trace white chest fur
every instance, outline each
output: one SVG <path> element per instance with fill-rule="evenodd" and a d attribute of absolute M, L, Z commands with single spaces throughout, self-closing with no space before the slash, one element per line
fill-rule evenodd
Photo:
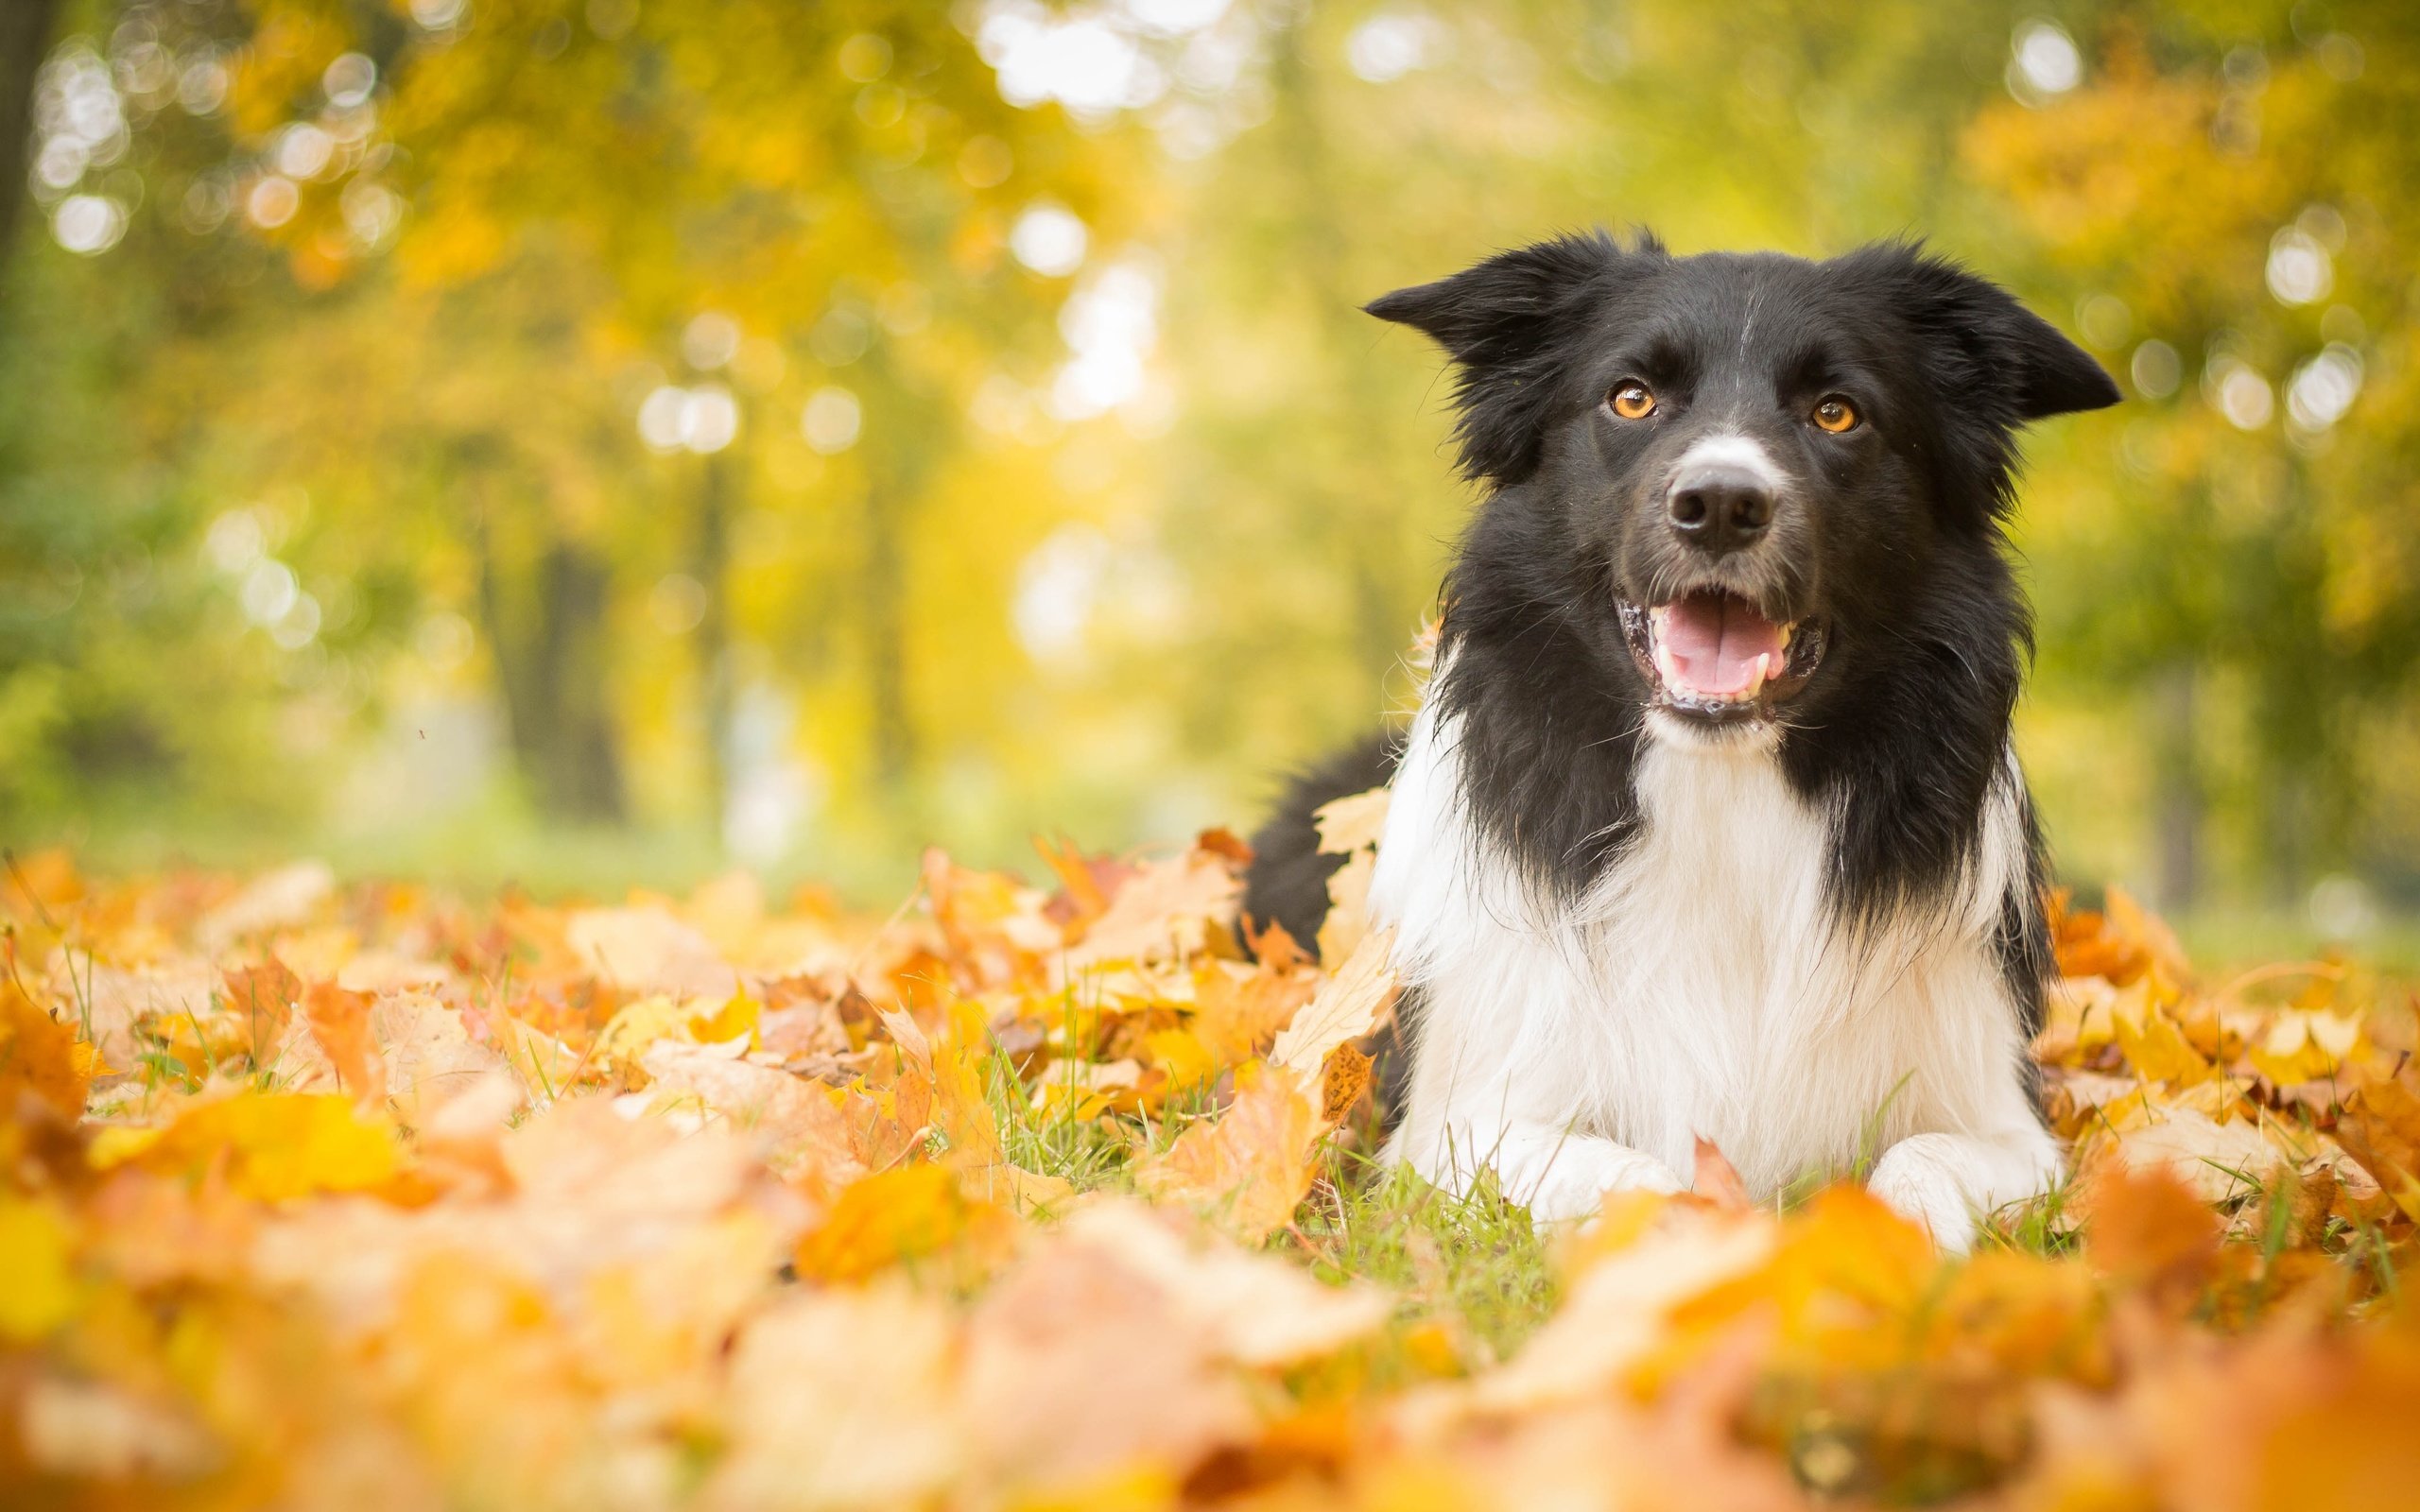
<path fill-rule="evenodd" d="M 1837 1175 L 1920 1135 L 1905 1156 L 1876 1170 L 1876 1187 L 1946 1234 L 1965 1208 L 1988 1208 L 2040 1189 L 2058 1164 L 2019 1077 L 2020 1028 L 1988 943 L 2002 901 L 2024 878 L 2015 773 L 1995 793 L 1976 863 L 1954 889 L 1862 931 L 1841 928 L 1824 900 L 1827 824 L 1787 782 L 1768 745 L 1710 743 L 1670 728 L 1649 741 L 1636 775 L 1645 828 L 1596 891 L 1575 904 L 1540 900 L 1472 824 L 1461 801 L 1457 731 L 1430 709 L 1417 724 L 1397 780 L 1371 900 L 1374 914 L 1400 928 L 1397 964 L 1425 995 L 1407 1111 L 1390 1152 L 1458 1189 L 1483 1165 L 1547 1217 L 1590 1212 L 1605 1187 L 1678 1185 L 1701 1136 L 1718 1144 L 1759 1198 L 1803 1177 Z"/>

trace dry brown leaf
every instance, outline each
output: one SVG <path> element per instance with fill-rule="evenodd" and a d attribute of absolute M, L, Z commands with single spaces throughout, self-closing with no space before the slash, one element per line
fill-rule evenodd
<path fill-rule="evenodd" d="M 719 1003 L 739 994 L 740 979 L 702 933 L 659 906 L 585 910 L 571 915 L 564 925 L 564 939 L 580 961 L 599 977 L 628 990 L 696 998 Z"/>
<path fill-rule="evenodd" d="M 2113 1144 L 2130 1166 L 2164 1168 L 2187 1185 L 2205 1203 L 2221 1203 L 2255 1194 L 2290 1157 L 2264 1139 L 2258 1129 L 2240 1123 L 2219 1123 L 2200 1112 L 2173 1108 L 2157 1122 L 2118 1134 Z"/>
<path fill-rule="evenodd" d="M 1467 1399 L 1469 1408 L 1502 1415 L 1576 1400 L 1602 1392 L 1668 1339 L 1672 1310 L 1688 1299 L 1752 1272 L 1773 1255 L 1777 1233 L 1758 1216 L 1684 1212 L 1629 1246 L 1604 1253 L 1567 1284 L 1564 1305 L 1510 1364 L 1473 1382 Z"/>
<path fill-rule="evenodd" d="M 417 1128 L 423 1126 L 452 1100 L 492 1074 L 507 1070 L 507 1059 L 495 1049 L 475 1042 L 461 1015 L 424 991 L 406 990 L 383 994 L 371 1005 L 369 1026 L 384 1077 L 388 1106 L 405 1125 Z"/>
<path fill-rule="evenodd" d="M 1395 936 L 1390 928 L 1369 935 L 1311 1000 L 1277 1036 L 1269 1055 L 1270 1063 L 1306 1076 L 1318 1075 L 1333 1050 L 1375 1031 L 1395 998 L 1400 984 L 1390 963 Z"/>
<path fill-rule="evenodd" d="M 334 1069 L 339 1088 L 364 1104 L 374 1106 L 386 1097 L 385 1067 L 372 1038 L 371 1019 L 372 1002 L 366 994 L 346 990 L 330 981 L 312 985 L 302 1004 L 310 1032 Z"/>
<path fill-rule="evenodd" d="M 731 1366 L 730 1449 L 706 1482 L 700 1501 L 718 1512 L 821 1512 L 824 1509 L 907 1506 L 927 1503 L 960 1475 L 967 1447 L 966 1425 L 955 1399 L 956 1331 L 942 1302 L 895 1285 L 794 1296 L 750 1322 L 739 1338 Z"/>
<path fill-rule="evenodd" d="M 2135 1286 L 2186 1294 L 2206 1280 L 2218 1259 L 2223 1227 L 2194 1186 L 2166 1163 L 2132 1164 L 2122 1158 L 2100 1160 L 2079 1190 L 2078 1206 L 2084 1227 L 2084 1250 L 2087 1260 L 2101 1272 Z"/>
<path fill-rule="evenodd" d="M 1322 1129 L 1319 1108 L 1303 1075 L 1288 1068 L 1267 1064 L 1239 1072 L 1235 1101 L 1218 1119 L 1194 1124 L 1165 1153 L 1145 1161 L 1136 1172 L 1139 1184 L 1154 1197 L 1196 1207 L 1239 1239 L 1254 1244 L 1287 1223 L 1309 1189 L 1315 1173 L 1312 1147 Z"/>
<path fill-rule="evenodd" d="M 1324 1286 L 1283 1260 L 1246 1251 L 1133 1201 L 1098 1201 L 1074 1212 L 1060 1228 L 1056 1245 L 1081 1246 L 1110 1256 L 1122 1267 L 1156 1284 L 1175 1313 L 1200 1331 L 1214 1356 L 1253 1368 L 1290 1366 L 1335 1351 L 1374 1332 L 1386 1321 L 1392 1304 L 1387 1294 L 1366 1284 Z"/>
<path fill-rule="evenodd" d="M 1343 960 L 1356 952 L 1370 934 L 1369 895 L 1375 870 L 1374 851 L 1356 850 L 1326 880 L 1329 906 L 1315 937 L 1322 961 Z"/>
<path fill-rule="evenodd" d="M 733 1127 L 767 1142 L 769 1167 L 785 1178 L 806 1183 L 814 1191 L 835 1190 L 862 1175 L 864 1168 L 852 1153 L 848 1122 L 824 1088 L 775 1068 L 752 1063 L 742 1057 L 744 1040 L 703 1046 L 666 1040 L 651 1045 L 641 1059 L 660 1100 L 691 1100 L 729 1122 Z"/>
<path fill-rule="evenodd" d="M 1319 850 L 1323 853 L 1345 855 L 1363 849 L 1374 850 L 1382 837 L 1391 799 L 1391 788 L 1379 787 L 1356 795 L 1332 799 L 1316 810 L 1313 816 L 1319 837 Z"/>
<path fill-rule="evenodd" d="M 1149 862 L 1120 885 L 1108 909 L 1064 954 L 1063 969 L 1070 972 L 1117 961 L 1155 962 L 1197 955 L 1205 949 L 1210 925 L 1235 918 L 1242 885 L 1232 860 L 1217 851 L 1195 849 L 1180 856 Z"/>
<path fill-rule="evenodd" d="M 306 924 L 336 889 L 334 871 L 319 861 L 302 861 L 260 875 L 234 896 L 209 912 L 194 926 L 195 940 L 205 953 L 216 954 L 244 939 Z"/>
<path fill-rule="evenodd" d="M 2420 1222 L 2420 1067 L 2408 1063 L 2394 1074 L 2366 1072 L 2348 1101 L 2337 1132 L 2339 1140 L 2409 1218 Z"/>
<path fill-rule="evenodd" d="M 1715 1143 L 1699 1136 L 1694 1143 L 1694 1172 L 1690 1189 L 1694 1194 L 1708 1201 L 1718 1210 L 1735 1211 L 1746 1211 L 1754 1206 L 1743 1181 L 1736 1168 Z"/>
<path fill-rule="evenodd" d="M 977 1304 L 968 1325 L 960 1401 L 973 1452 L 987 1483 L 1013 1495 L 1072 1490 L 1115 1471 L 1152 1470 L 1167 1482 L 1178 1479 L 1217 1447 L 1247 1437 L 1254 1418 L 1241 1382 L 1219 1364 L 1215 1337 L 1190 1319 L 1161 1280 L 1137 1267 L 1110 1245 L 1065 1237 L 1037 1246 Z"/>
<path fill-rule="evenodd" d="M 74 1024 L 55 1020 L 27 995 L 14 979 L 0 975 L 0 1116 L 11 1112 L 21 1092 L 39 1098 L 66 1120 L 81 1117 L 95 1058 L 88 1045 L 79 1045 Z"/>

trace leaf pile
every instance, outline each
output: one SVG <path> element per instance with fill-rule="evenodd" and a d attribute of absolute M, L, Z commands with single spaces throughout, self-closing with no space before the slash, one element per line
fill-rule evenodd
<path fill-rule="evenodd" d="M 1366 1038 L 1390 1002 L 1386 936 L 1331 936 L 1324 969 L 1281 935 L 1247 953 L 1232 925 L 1244 848 L 1218 831 L 1173 856 L 1128 862 L 1045 845 L 1049 891 L 929 855 L 913 905 L 884 920 L 848 918 L 809 893 L 777 908 L 744 876 L 608 907 L 465 903 L 406 885 L 347 885 L 308 863 L 263 876 L 94 880 L 55 852 L 11 865 L 0 989 L 0 1499 L 11 1507 L 1797 1506 L 1814 1500 L 2055 1507 L 2397 1506 L 2420 1491 L 2420 1320 L 2397 1302 L 2420 1205 L 2420 1100 L 2409 1001 L 2341 962 L 2308 963 L 2203 985 L 2162 927 L 2114 894 L 2108 914 L 2060 913 L 2061 984 L 2039 1045 L 2048 1102 L 2081 1170 L 2068 1192 L 1996 1218 L 1974 1260 L 1954 1263 L 1850 1183 L 1777 1212 L 1748 1209 L 1708 1149 L 1694 1196 L 1615 1195 L 1591 1228 L 1542 1237 L 1491 1194 L 1453 1200 L 1368 1161 Z M 1331 844 L 1359 855 L 1375 826 L 1350 805 L 1329 814 Z"/>

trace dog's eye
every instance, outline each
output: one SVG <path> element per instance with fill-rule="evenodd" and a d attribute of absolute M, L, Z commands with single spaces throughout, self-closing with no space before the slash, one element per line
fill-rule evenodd
<path fill-rule="evenodd" d="M 1619 384 L 1609 395 L 1608 404 L 1616 415 L 1627 420 L 1642 420 L 1654 412 L 1656 399 L 1645 385 L 1634 380 Z"/>
<path fill-rule="evenodd" d="M 1859 422 L 1859 416 L 1849 401 L 1838 395 L 1824 397 L 1813 409 L 1811 419 L 1819 428 L 1830 434 L 1841 434 L 1852 429 Z"/>

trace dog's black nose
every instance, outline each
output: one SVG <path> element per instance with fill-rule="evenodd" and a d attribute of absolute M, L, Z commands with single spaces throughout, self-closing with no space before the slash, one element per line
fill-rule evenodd
<path fill-rule="evenodd" d="M 1718 557 L 1748 546 L 1765 531 L 1772 516 L 1772 494 L 1769 482 L 1755 471 L 1727 463 L 1696 466 L 1675 479 L 1667 497 L 1668 513 L 1676 532 L 1685 541 Z"/>

